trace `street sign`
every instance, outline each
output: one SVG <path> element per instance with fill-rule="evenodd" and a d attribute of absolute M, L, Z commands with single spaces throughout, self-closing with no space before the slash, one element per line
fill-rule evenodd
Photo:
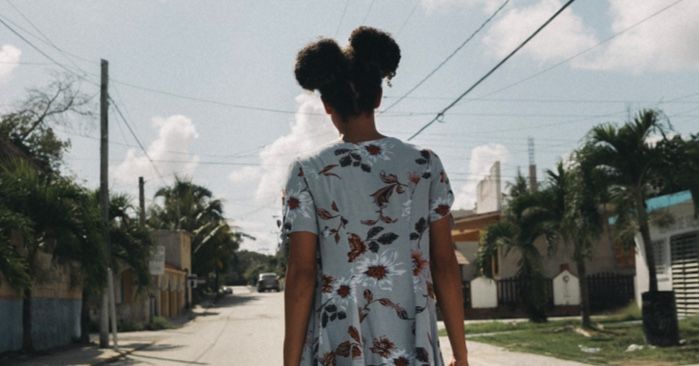
<path fill-rule="evenodd" d="M 149 262 L 149 271 L 151 275 L 161 275 L 164 273 L 165 265 L 165 246 L 161 245 L 157 245 L 153 254 Z"/>

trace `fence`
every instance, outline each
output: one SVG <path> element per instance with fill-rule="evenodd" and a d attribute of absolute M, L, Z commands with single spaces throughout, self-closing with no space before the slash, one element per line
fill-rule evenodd
<path fill-rule="evenodd" d="M 462 284 L 463 301 L 464 307 L 465 309 L 469 309 L 472 307 L 471 298 L 471 283 L 468 281 L 463 281 Z"/>
<path fill-rule="evenodd" d="M 599 311 L 612 309 L 622 307 L 626 305 L 634 299 L 634 276 L 603 272 L 596 274 L 587 276 L 587 281 L 589 292 L 590 306 L 592 311 Z"/>
<path fill-rule="evenodd" d="M 523 302 L 520 289 L 527 286 L 527 280 L 519 277 L 512 277 L 512 278 L 497 280 L 497 286 L 498 306 L 504 306 L 512 308 L 515 308 L 523 304 Z M 553 308 L 554 304 L 553 291 L 553 284 L 552 279 L 544 279 L 546 298 L 548 308 Z"/>

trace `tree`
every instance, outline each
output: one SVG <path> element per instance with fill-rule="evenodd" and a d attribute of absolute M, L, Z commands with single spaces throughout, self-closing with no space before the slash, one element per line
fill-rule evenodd
<path fill-rule="evenodd" d="M 608 181 L 610 198 L 614 203 L 618 226 L 635 227 L 640 231 L 645 258 L 649 273 L 649 291 L 654 293 L 658 290 L 655 259 L 650 236 L 648 213 L 646 209 L 646 199 L 659 192 L 658 179 L 665 163 L 662 158 L 662 151 L 658 146 L 650 143 L 650 138 L 657 134 L 665 135 L 667 124 L 661 117 L 660 112 L 653 110 L 643 110 L 634 119 L 619 127 L 609 123 L 597 126 L 590 131 L 585 147 L 590 166 L 600 170 Z"/>
<path fill-rule="evenodd" d="M 71 126 L 74 122 L 69 119 L 70 116 L 89 117 L 93 115 L 89 106 L 91 98 L 80 92 L 75 78 L 68 76 L 60 76 L 47 86 L 40 89 L 31 89 L 15 110 L 0 116 L 0 136 L 30 157 L 34 163 L 43 171 L 57 173 L 61 163 L 63 154 L 70 146 L 70 141 L 57 138 L 54 127 L 59 126 Z"/>
<path fill-rule="evenodd" d="M 136 275 L 137 283 L 138 287 L 142 289 L 147 287 L 150 282 L 149 262 L 153 245 L 149 230 L 139 224 L 135 216 L 135 209 L 131 202 L 130 198 L 124 194 L 112 194 L 109 201 L 110 237 L 112 252 L 112 266 L 115 270 L 115 273 L 119 273 L 120 269 L 125 267 L 133 270 Z M 98 197 L 99 192 L 95 192 L 94 198 Z"/>
<path fill-rule="evenodd" d="M 497 252 L 498 248 L 505 249 L 505 256 L 512 250 L 518 251 L 521 257 L 518 263 L 519 292 L 524 301 L 530 321 L 542 322 L 547 320 L 546 311 L 547 296 L 541 259 L 542 255 L 536 245 L 536 241 L 539 237 L 553 235 L 554 227 L 555 212 L 547 207 L 549 191 L 532 192 L 527 189 L 526 179 L 519 174 L 509 192 L 510 199 L 500 221 L 490 225 L 482 239 L 482 245 L 479 250 L 477 264 L 485 276 L 492 277 L 491 259 Z"/>
<path fill-rule="evenodd" d="M 195 184 L 190 181 L 176 177 L 173 185 L 160 188 L 155 195 L 156 199 L 161 199 L 163 203 L 153 205 L 150 210 L 149 221 L 151 227 L 175 230 L 180 229 L 188 231 L 192 234 L 192 272 L 200 274 L 213 274 L 215 286 L 218 286 L 219 274 L 225 270 L 231 255 L 237 249 L 242 237 L 251 237 L 241 232 L 235 231 L 227 222 L 223 214 L 223 205 L 221 201 L 213 198 L 212 192 L 205 187 Z"/>
<path fill-rule="evenodd" d="M 95 283 L 104 277 L 105 259 L 101 237 L 98 211 L 90 204 L 88 192 L 68 179 L 40 173 L 25 162 L 9 163 L 0 167 L 0 212 L 6 222 L 13 222 L 20 225 L 10 226 L 0 225 L 0 237 L 6 238 L 14 235 L 16 247 L 2 246 L 0 263 L 8 263 L 2 266 L 3 274 L 10 284 L 22 294 L 23 349 L 28 352 L 33 351 L 31 310 L 32 304 L 32 284 L 41 278 L 37 258 L 39 251 L 52 255 L 53 260 L 64 264 L 71 261 L 80 261 L 82 278 L 89 283 Z"/>
<path fill-rule="evenodd" d="M 562 162 L 558 163 L 556 169 L 547 171 L 548 183 L 546 189 L 551 192 L 548 196 L 551 200 L 548 206 L 554 210 L 553 221 L 556 235 L 547 236 L 549 240 L 553 239 L 552 246 L 558 245 L 558 241 L 562 241 L 564 245 L 573 245 L 573 258 L 578 276 L 581 299 L 581 327 L 586 328 L 592 328 L 588 283 L 587 278 L 586 260 L 590 258 L 593 241 L 598 240 L 604 229 L 604 216 L 601 211 L 603 194 L 599 182 L 599 177 L 589 165 L 585 149 L 579 149 L 574 155 L 575 159 L 570 168 L 565 168 Z"/>

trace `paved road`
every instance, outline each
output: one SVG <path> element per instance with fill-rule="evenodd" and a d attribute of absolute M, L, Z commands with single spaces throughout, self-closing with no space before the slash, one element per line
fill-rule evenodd
<path fill-rule="evenodd" d="M 131 354 L 124 360 L 116 363 L 120 365 L 142 364 L 147 365 L 232 365 L 239 366 L 282 365 L 283 317 L 283 295 L 279 293 L 260 293 L 250 292 L 246 287 L 236 287 L 234 296 L 226 298 L 215 307 L 199 314 L 196 320 L 179 329 L 157 332 L 145 332 L 124 334 L 125 340 L 138 341 L 140 336 L 143 342 L 156 342 L 151 346 Z M 501 348 L 475 342 L 469 342 L 471 366 L 521 365 L 558 366 L 583 365 L 540 356 L 506 351 Z M 451 352 L 447 338 L 442 338 L 441 342 L 445 359 L 451 356 Z"/>
<path fill-rule="evenodd" d="M 234 296 L 225 298 L 214 307 L 198 315 L 196 319 L 180 329 L 164 331 L 152 346 L 130 354 L 127 359 L 117 364 L 189 365 L 282 365 L 281 346 L 283 342 L 283 297 L 281 293 L 254 293 L 243 287 L 234 287 Z"/>

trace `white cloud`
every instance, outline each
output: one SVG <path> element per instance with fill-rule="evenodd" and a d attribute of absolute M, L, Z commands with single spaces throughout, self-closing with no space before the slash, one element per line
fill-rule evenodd
<path fill-rule="evenodd" d="M 0 81 L 4 81 L 12 72 L 18 65 L 21 55 L 21 50 L 9 44 L 4 44 L 0 49 Z"/>
<path fill-rule="evenodd" d="M 498 144 L 488 144 L 477 146 L 470 150 L 469 173 L 466 183 L 459 188 L 454 187 L 455 195 L 455 200 L 454 207 L 462 209 L 472 209 L 476 201 L 476 188 L 478 181 L 488 175 L 491 167 L 494 162 L 499 161 L 503 164 L 509 159 L 510 154 L 508 150 L 504 145 Z"/>
<path fill-rule="evenodd" d="M 181 115 L 174 115 L 165 118 L 156 117 L 151 120 L 154 127 L 159 129 L 157 138 L 150 143 L 146 150 L 160 173 L 167 180 L 171 179 L 175 173 L 181 176 L 191 176 L 199 161 L 199 155 L 189 155 L 189 148 L 198 135 L 194 125 L 188 117 Z M 123 161 L 113 169 L 114 176 L 121 184 L 135 184 L 136 177 L 143 176 L 148 180 L 159 179 L 157 174 L 147 157 L 138 149 L 129 149 Z"/>
<path fill-rule="evenodd" d="M 261 162 L 257 174 L 261 178 L 255 195 L 259 202 L 267 202 L 280 196 L 282 187 L 288 173 L 288 167 L 296 157 L 307 154 L 321 146 L 337 138 L 336 130 L 325 113 L 320 99 L 316 94 L 304 93 L 296 97 L 298 107 L 295 119 L 291 124 L 291 130 L 288 134 L 277 139 L 260 152 L 259 157 Z M 248 175 L 253 175 L 253 171 L 248 171 Z"/>
<path fill-rule="evenodd" d="M 699 69 L 699 49 L 696 45 L 699 38 L 699 22 L 696 18 L 699 14 L 699 1 L 683 1 L 654 18 L 622 34 L 610 42 L 600 51 L 578 65 L 585 68 L 605 70 L 629 70 L 634 72 L 649 71 L 675 71 L 685 69 Z M 616 33 L 636 23 L 670 4 L 667 0 L 609 0 L 609 11 L 612 19 L 611 30 Z"/>
<path fill-rule="evenodd" d="M 249 166 L 234 170 L 229 175 L 229 180 L 234 183 L 239 183 L 244 182 L 253 181 L 260 178 L 260 174 L 261 172 L 259 168 L 254 166 Z"/>
<path fill-rule="evenodd" d="M 595 44 L 597 40 L 591 28 L 587 27 L 581 18 L 574 13 L 572 8 L 568 8 L 555 19 L 523 48 L 519 52 L 541 62 L 559 61 Z M 502 57 L 508 54 L 562 6 L 562 0 L 541 0 L 529 6 L 511 8 L 491 26 L 483 38 L 483 42 L 496 57 Z"/>

